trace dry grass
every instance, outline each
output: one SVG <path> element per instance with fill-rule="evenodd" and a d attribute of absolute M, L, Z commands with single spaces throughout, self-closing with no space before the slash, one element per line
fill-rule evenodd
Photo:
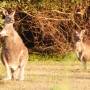
<path fill-rule="evenodd" d="M 44 61 L 30 61 L 32 62 L 28 62 L 26 69 L 25 78 L 26 76 L 25 81 L 0 81 L 0 90 L 90 90 L 90 64 L 88 64 L 88 70 L 84 71 L 81 68 L 81 64 L 79 62 L 75 62 L 67 64 L 62 62 Z M 4 75 L 4 71 L 5 71 L 3 66 L 2 65 L 1 63 L 0 66 L 0 76 L 3 76 Z"/>

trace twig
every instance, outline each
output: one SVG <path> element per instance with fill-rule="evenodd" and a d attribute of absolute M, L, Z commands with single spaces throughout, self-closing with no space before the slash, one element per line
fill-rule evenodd
<path fill-rule="evenodd" d="M 49 20 L 55 20 L 56 21 L 60 20 L 65 21 L 70 21 L 72 19 L 62 19 L 50 18 L 43 17 L 39 17 L 38 19 L 42 19 Z"/>

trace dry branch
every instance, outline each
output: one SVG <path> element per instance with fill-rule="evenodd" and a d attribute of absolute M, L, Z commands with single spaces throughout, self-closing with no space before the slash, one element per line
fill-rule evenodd
<path fill-rule="evenodd" d="M 55 52 L 63 53 L 67 52 L 71 50 L 73 50 L 74 45 L 75 41 L 75 30 L 80 31 L 82 30 L 82 26 L 84 29 L 84 25 L 86 25 L 83 18 L 82 13 L 70 13 L 62 12 L 55 10 L 51 10 L 53 11 L 44 12 L 40 12 L 35 16 L 34 16 L 30 14 L 28 14 L 24 12 L 18 11 L 15 16 L 15 19 L 16 23 L 14 24 L 15 28 L 22 38 L 25 44 L 28 48 L 33 50 L 36 51 L 41 52 L 54 53 L 52 52 L 57 53 Z"/>

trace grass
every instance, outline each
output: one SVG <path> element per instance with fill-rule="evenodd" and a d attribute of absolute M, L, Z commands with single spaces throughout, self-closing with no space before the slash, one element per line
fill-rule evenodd
<path fill-rule="evenodd" d="M 74 62 L 75 62 L 76 58 L 77 60 L 75 53 L 71 52 L 68 53 L 64 55 L 56 54 L 49 55 L 47 54 L 42 55 L 44 54 L 37 54 L 39 53 L 35 54 L 34 53 L 29 55 L 29 61 L 32 62 L 39 62 L 37 61 L 42 62 L 46 62 L 47 63 L 52 62 L 56 62 L 69 63 L 67 64 Z"/>
<path fill-rule="evenodd" d="M 69 84 L 65 84 L 65 82 L 63 82 L 64 84 L 59 85 L 57 84 L 53 86 L 54 87 L 50 89 L 52 90 L 70 90 L 69 86 L 67 85 Z"/>
<path fill-rule="evenodd" d="M 88 68 L 89 68 L 88 70 L 84 72 L 85 71 L 80 70 L 80 63 L 75 63 L 75 59 L 76 59 L 75 55 L 72 51 L 71 53 L 67 53 L 67 54 L 62 56 L 58 55 L 45 55 L 37 54 L 33 53 L 35 54 L 30 54 L 30 57 L 26 67 L 25 74 L 25 80 L 23 81 L 0 81 L 0 90 L 90 90 L 90 64 L 88 64 Z M 5 76 L 5 69 L 3 65 L 1 63 L 0 65 L 0 76 L 1 78 L 4 74 Z"/>
<path fill-rule="evenodd" d="M 34 54 L 36 53 L 30 54 L 30 56 L 29 60 L 32 61 L 45 61 L 49 60 L 56 61 L 64 61 L 68 60 L 67 61 L 76 59 L 75 58 L 75 54 L 72 52 L 66 54 L 65 55 L 55 54 L 47 55 L 49 54 L 40 54 L 38 53 Z"/>

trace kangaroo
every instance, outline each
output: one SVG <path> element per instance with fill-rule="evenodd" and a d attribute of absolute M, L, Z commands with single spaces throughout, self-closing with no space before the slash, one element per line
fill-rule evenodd
<path fill-rule="evenodd" d="M 76 32 L 77 36 L 78 36 L 79 40 L 80 41 L 76 42 L 76 53 L 79 60 L 83 63 L 84 67 L 84 69 L 87 69 L 86 64 L 88 60 L 89 62 L 90 58 L 90 40 L 87 40 L 83 41 L 85 32 L 85 30 L 82 30 L 80 33 Z"/>
<path fill-rule="evenodd" d="M 24 72 L 25 66 L 27 62 L 28 58 L 28 50 L 24 44 L 21 38 L 15 30 L 13 25 L 15 21 L 14 22 L 14 17 L 15 11 L 13 11 L 13 12 L 9 14 L 8 11 L 4 10 L 3 13 L 5 16 L 4 27 L 0 33 L 0 38 L 3 39 L 2 46 L 2 50 L 1 55 L 2 63 L 5 65 L 6 69 L 6 73 L 7 71 L 6 76 L 6 77 L 2 79 L 5 80 L 9 80 L 13 79 L 24 80 Z"/>

